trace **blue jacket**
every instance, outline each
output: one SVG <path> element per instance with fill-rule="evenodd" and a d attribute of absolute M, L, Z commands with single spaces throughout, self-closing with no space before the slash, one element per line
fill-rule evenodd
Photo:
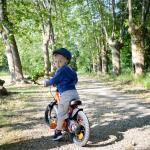
<path fill-rule="evenodd" d="M 78 80 L 76 72 L 70 67 L 66 65 L 64 65 L 64 66 L 58 69 L 53 78 L 51 78 L 48 82 L 48 83 L 50 86 L 53 85 L 57 85 L 57 88 L 60 93 L 62 93 L 68 90 L 72 90 L 77 88 L 75 88 L 75 84 L 76 84 Z"/>

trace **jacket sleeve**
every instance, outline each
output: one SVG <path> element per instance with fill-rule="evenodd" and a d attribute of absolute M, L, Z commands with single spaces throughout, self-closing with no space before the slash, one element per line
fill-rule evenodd
<path fill-rule="evenodd" d="M 52 86 L 50 85 L 55 85 L 56 84 L 57 85 L 61 80 L 61 71 L 57 71 L 53 78 L 51 78 L 48 82 L 49 85 Z"/>

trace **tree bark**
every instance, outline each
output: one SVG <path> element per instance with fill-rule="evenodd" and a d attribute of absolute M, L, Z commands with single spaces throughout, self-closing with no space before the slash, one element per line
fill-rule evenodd
<path fill-rule="evenodd" d="M 112 0 L 112 17 L 113 23 L 112 34 L 111 38 L 108 39 L 108 43 L 111 49 L 112 53 L 112 61 L 113 71 L 114 75 L 119 75 L 121 73 L 120 60 L 120 50 L 122 47 L 121 48 L 121 43 L 115 38 L 116 20 L 115 22 L 116 17 L 115 12 L 115 0 Z"/>
<path fill-rule="evenodd" d="M 7 44 L 8 42 L 11 49 L 14 63 L 15 67 L 15 77 L 16 81 L 20 81 L 19 82 L 23 80 L 24 80 L 22 69 L 21 61 L 20 58 L 19 54 L 18 49 L 15 38 L 12 32 L 8 32 L 8 38 L 9 36 L 8 40 Z"/>
<path fill-rule="evenodd" d="M 43 33 L 43 45 L 44 59 L 44 64 L 45 72 L 45 76 L 49 76 L 49 71 L 51 70 L 50 66 L 49 53 L 48 47 L 49 45 L 49 35 L 46 34 L 48 33 Z"/>
<path fill-rule="evenodd" d="M 97 74 L 100 74 L 102 71 L 102 65 L 101 61 L 102 63 L 101 58 L 100 51 L 98 51 L 97 54 L 97 67 L 96 71 L 97 69 Z"/>
<path fill-rule="evenodd" d="M 113 25 L 112 23 L 113 27 L 112 25 L 111 35 L 109 37 L 108 32 L 108 28 L 106 28 L 106 26 L 104 18 L 104 14 L 101 7 L 102 7 L 101 1 L 99 0 L 96 1 L 99 3 L 101 16 L 102 27 L 102 31 L 105 35 L 106 40 L 112 52 L 112 62 L 113 70 L 113 74 L 118 75 L 119 75 L 121 71 L 120 62 L 120 49 L 121 49 L 123 45 L 120 41 L 116 39 L 115 35 L 116 29 L 116 23 L 115 6 L 115 0 L 111 0 L 112 2 L 112 17 Z M 102 65 L 106 63 L 107 63 L 107 54 L 105 47 L 106 49 L 105 44 L 103 50 L 104 50 L 102 55 L 103 59 L 102 57 Z M 101 67 L 105 69 L 102 71 L 106 72 L 107 70 L 107 66 L 103 66 L 105 67 Z M 102 43 L 104 44 L 104 42 Z"/>
<path fill-rule="evenodd" d="M 7 50 L 7 56 L 9 60 L 8 59 L 9 63 L 10 67 L 9 65 L 11 76 L 12 74 L 12 79 L 14 79 L 16 81 L 22 81 L 24 79 L 23 75 L 21 62 L 19 54 L 18 49 L 16 42 L 15 37 L 12 30 L 12 26 L 13 26 L 11 22 L 9 20 L 7 16 L 7 4 L 6 0 L 0 0 L 0 14 L 1 28 L 1 32 L 3 39 L 5 45 Z M 14 70 L 13 68 L 14 66 Z"/>
<path fill-rule="evenodd" d="M 97 61 L 97 66 L 96 67 L 98 68 L 96 68 L 98 76 L 102 71 L 102 67 L 101 54 L 101 46 L 99 37 L 96 37 L 95 32 L 94 33 L 94 37 L 96 44 L 97 50 L 96 59 L 97 57 L 96 63 Z"/>
<path fill-rule="evenodd" d="M 111 38 L 109 38 L 108 41 L 109 47 L 111 48 L 112 54 L 112 59 L 113 73 L 115 75 L 119 75 L 121 73 L 120 60 L 120 50 L 122 47 L 122 42 L 121 44 L 118 40 Z"/>
<path fill-rule="evenodd" d="M 92 61 L 92 70 L 95 74 L 96 72 L 96 60 L 93 56 Z"/>
<path fill-rule="evenodd" d="M 101 50 L 101 54 L 102 68 L 102 73 L 105 74 L 108 72 L 108 66 L 107 53 L 106 42 L 104 38 L 103 37 L 102 44 L 103 42 L 102 46 L 103 45 Z"/>
<path fill-rule="evenodd" d="M 144 48 L 143 31 L 143 27 L 141 26 L 137 26 L 133 23 L 132 12 L 132 0 L 128 0 L 129 18 L 129 28 L 128 30 L 130 34 L 131 38 L 131 45 L 132 55 L 132 59 L 133 67 L 135 75 L 142 75 L 144 71 Z"/>
<path fill-rule="evenodd" d="M 133 68 L 135 75 L 142 75 L 144 71 L 144 50 L 143 37 L 142 30 L 141 28 L 134 25 L 130 26 L 128 31 L 129 31 L 131 38 L 131 42 L 132 58 Z"/>
<path fill-rule="evenodd" d="M 14 63 L 12 51 L 10 46 L 9 45 L 7 35 L 3 32 L 1 32 L 3 40 L 3 41 L 5 44 L 6 49 L 6 53 L 8 64 L 9 69 L 11 77 L 11 82 L 15 82 L 16 81 L 15 72 L 15 64 Z"/>
<path fill-rule="evenodd" d="M 98 37 L 96 40 L 97 48 L 98 48 L 97 52 L 97 56 L 96 54 L 97 58 L 97 73 L 98 75 L 102 73 L 102 66 L 101 53 L 101 47 L 100 49 L 101 45 L 100 47 L 100 41 Z"/>

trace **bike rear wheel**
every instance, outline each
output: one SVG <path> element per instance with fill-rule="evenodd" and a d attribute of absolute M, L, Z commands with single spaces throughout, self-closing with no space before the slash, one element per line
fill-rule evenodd
<path fill-rule="evenodd" d="M 51 107 L 49 106 L 48 105 L 45 111 L 45 121 L 50 127 L 50 128 L 54 129 L 56 127 L 57 121 L 57 105 L 55 105 Z"/>
<path fill-rule="evenodd" d="M 88 119 L 86 115 L 83 111 L 79 111 L 76 117 L 76 120 L 78 124 L 78 126 L 74 135 L 73 136 L 73 142 L 78 145 L 81 146 L 85 146 L 89 139 L 90 133 L 90 127 Z"/>

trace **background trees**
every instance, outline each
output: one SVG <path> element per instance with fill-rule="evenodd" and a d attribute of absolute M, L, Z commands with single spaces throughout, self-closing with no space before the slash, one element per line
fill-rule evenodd
<path fill-rule="evenodd" d="M 139 75 L 149 71 L 150 45 L 149 46 L 150 38 L 149 34 L 150 24 L 150 15 L 149 11 L 150 7 L 150 0 L 144 0 L 140 1 L 136 0 L 130 0 L 126 1 L 120 0 L 67 0 L 46 0 L 42 1 L 38 0 L 33 1 L 25 0 L 21 1 L 11 0 L 4 4 L 7 5 L 7 19 L 5 20 L 11 22 L 11 36 L 13 35 L 16 42 L 17 47 L 19 52 L 17 58 L 20 56 L 21 61 L 16 65 L 22 66 L 24 74 L 27 74 L 33 77 L 40 74 L 48 75 L 52 62 L 51 53 L 54 48 L 65 47 L 69 49 L 73 54 L 73 60 L 71 64 L 81 72 L 93 72 L 100 74 L 113 73 L 114 75 L 118 75 L 127 71 L 133 72 L 134 74 Z M 14 72 L 15 67 L 9 62 L 11 57 L 6 61 L 5 53 L 9 50 L 3 47 L 8 44 L 5 42 L 0 44 L 0 55 L 1 61 L 0 68 L 6 68 L 8 61 L 10 71 Z M 1 39 L 4 39 L 3 18 L 3 14 L 1 14 L 1 24 L 0 22 Z M 20 77 L 23 78 L 20 66 Z M 2 4 L 3 0 L 1 0 L 1 10 L 2 8 Z M 11 55 L 15 56 L 17 55 L 13 54 Z"/>
<path fill-rule="evenodd" d="M 53 47 L 54 39 L 54 35 L 52 19 L 52 10 L 53 12 L 52 8 L 54 8 L 54 1 L 52 0 L 43 0 L 45 1 L 36 0 L 36 10 L 37 14 L 39 17 L 39 21 L 42 32 L 43 42 L 43 47 L 44 63 L 45 75 L 47 76 L 49 75 L 49 71 L 51 71 L 51 66 L 49 58 L 50 58 L 49 55 L 49 49 L 52 49 Z M 49 45 L 50 43 L 50 47 Z"/>
<path fill-rule="evenodd" d="M 19 81 L 23 80 L 22 66 L 21 64 L 20 57 L 18 52 L 18 48 L 16 42 L 16 41 L 13 30 L 13 25 L 11 21 L 9 20 L 7 10 L 7 2 L 5 0 L 1 0 L 0 3 L 0 19 L 1 23 L 0 28 L 1 26 L 0 30 L 3 41 L 6 48 L 7 59 L 8 61 L 9 70 L 11 75 L 12 81 Z"/>

